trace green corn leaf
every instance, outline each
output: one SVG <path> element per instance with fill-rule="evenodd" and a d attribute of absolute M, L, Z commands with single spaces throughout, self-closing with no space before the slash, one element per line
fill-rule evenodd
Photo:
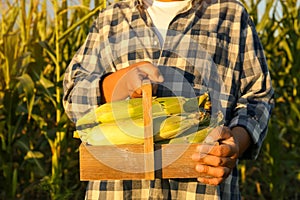
<path fill-rule="evenodd" d="M 86 15 L 79 20 L 79 21 L 75 23 L 61 34 L 60 35 L 58 40 L 60 41 L 65 37 L 71 33 L 73 31 L 79 27 L 77 26 L 79 26 L 84 23 L 90 18 L 96 14 L 99 10 L 103 9 L 102 6 L 100 6 L 96 8 L 91 11 Z"/>
<path fill-rule="evenodd" d="M 40 159 L 44 157 L 44 154 L 38 151 L 33 151 L 29 150 L 24 158 L 24 160 L 33 159 Z"/>
<path fill-rule="evenodd" d="M 28 121 L 31 117 L 32 109 L 33 109 L 35 97 L 35 85 L 32 79 L 31 78 L 28 74 L 24 74 L 20 77 L 17 77 L 17 78 L 20 82 L 20 87 L 24 89 L 26 99 L 28 114 Z"/>
<path fill-rule="evenodd" d="M 16 22 L 19 12 L 19 8 L 17 7 L 12 7 L 6 12 L 7 13 L 3 12 L 3 19 L 2 24 L 3 22 L 1 29 L 2 27 L 2 31 L 3 35 L 5 35 L 12 31 Z"/>
<path fill-rule="evenodd" d="M 18 181 L 18 172 L 17 168 L 14 168 L 13 172 L 12 183 L 12 187 L 11 185 L 12 189 L 11 192 L 12 192 L 11 196 L 14 197 L 15 197 L 17 189 Z"/>

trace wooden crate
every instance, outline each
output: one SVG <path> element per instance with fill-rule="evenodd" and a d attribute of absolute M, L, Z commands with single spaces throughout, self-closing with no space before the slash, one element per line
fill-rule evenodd
<path fill-rule="evenodd" d="M 93 180 L 128 180 L 143 179 L 152 180 L 156 178 L 194 178 L 199 176 L 195 169 L 195 162 L 191 160 L 191 155 L 196 151 L 196 147 L 198 144 L 153 144 L 152 109 L 152 98 L 151 83 L 148 81 L 143 84 L 143 104 L 144 130 L 145 140 L 144 145 L 119 145 L 93 146 L 82 143 L 79 148 L 80 156 L 80 179 L 84 181 Z"/>
<path fill-rule="evenodd" d="M 155 178 L 194 178 L 199 176 L 199 173 L 195 171 L 195 162 L 191 160 L 191 155 L 195 152 L 197 144 L 172 144 L 154 145 L 155 149 L 154 153 L 153 171 L 146 171 L 145 159 L 152 159 L 146 156 L 143 157 L 144 147 L 143 145 L 129 145 L 107 146 L 89 146 L 81 143 L 80 150 L 80 179 L 85 181 L 88 180 L 107 180 L 116 179 L 121 180 L 147 179 L 152 180 Z"/>

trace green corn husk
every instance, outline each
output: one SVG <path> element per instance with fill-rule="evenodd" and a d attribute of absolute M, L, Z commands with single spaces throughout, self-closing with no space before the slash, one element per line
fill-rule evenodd
<path fill-rule="evenodd" d="M 123 119 L 130 118 L 139 118 L 143 117 L 142 98 L 136 98 L 132 99 L 106 103 L 91 111 L 77 121 L 76 125 L 77 127 L 82 126 L 87 124 L 102 123 L 107 123 Z M 193 98 L 186 98 L 181 96 L 177 97 L 165 97 L 153 98 L 152 103 L 152 113 L 153 117 L 166 115 L 170 115 L 177 114 L 185 112 L 193 112 L 199 110 L 199 105 L 208 100 L 208 95 L 206 94 L 201 95 L 201 96 Z"/>
<path fill-rule="evenodd" d="M 74 137 L 80 138 L 84 141 L 92 145 L 123 144 L 142 144 L 144 141 L 144 136 L 142 98 L 137 98 L 103 104 L 77 121 L 77 130 L 74 134 Z M 169 140 L 183 134 L 185 132 L 201 125 L 207 124 L 210 120 L 209 113 L 204 110 L 204 106 L 208 101 L 208 94 L 204 94 L 196 98 L 174 97 L 167 97 L 153 98 L 152 104 L 153 126 L 154 141 L 157 142 L 164 140 Z"/>

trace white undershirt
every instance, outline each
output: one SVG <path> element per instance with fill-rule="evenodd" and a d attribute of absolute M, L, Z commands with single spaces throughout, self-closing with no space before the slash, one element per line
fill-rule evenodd
<path fill-rule="evenodd" d="M 165 39 L 168 27 L 171 21 L 176 15 L 182 9 L 187 6 L 190 0 L 178 1 L 166 2 L 154 0 L 144 0 L 145 6 L 146 4 L 146 9 L 150 16 L 152 20 L 155 27 L 155 30 L 159 38 L 161 47 Z"/>

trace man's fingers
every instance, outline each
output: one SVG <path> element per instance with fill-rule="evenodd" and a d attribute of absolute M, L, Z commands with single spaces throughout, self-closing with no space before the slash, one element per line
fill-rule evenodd
<path fill-rule="evenodd" d="M 218 178 L 227 178 L 231 171 L 231 169 L 226 167 L 216 167 L 205 165 L 198 164 L 197 166 L 196 164 L 196 171 L 200 173 L 200 175 L 202 175 L 207 178 L 213 178 L 211 177 Z"/>
<path fill-rule="evenodd" d="M 200 182 L 204 184 L 217 186 L 218 185 L 223 182 L 224 179 L 222 178 L 215 178 L 203 177 L 199 177 L 197 180 Z"/>
<path fill-rule="evenodd" d="M 128 80 L 128 84 L 129 96 L 132 98 L 137 98 L 142 96 L 142 90 L 141 88 L 143 79 L 148 78 L 151 82 L 155 83 L 159 83 L 163 81 L 164 80 L 157 67 L 148 62 L 142 62 L 130 70 L 126 75 Z M 157 90 L 156 89 L 155 87 L 153 91 Z"/>
<path fill-rule="evenodd" d="M 194 153 L 192 156 L 192 158 L 193 160 L 199 162 L 197 163 L 209 165 L 216 167 L 221 166 L 231 168 L 231 169 L 235 167 L 236 165 L 236 160 L 235 158 L 227 157 L 220 157 L 209 155 L 206 154 L 206 155 L 198 153 Z"/>
<path fill-rule="evenodd" d="M 127 86 L 130 98 L 137 98 L 142 96 L 142 83 L 143 79 L 145 79 L 148 75 L 145 73 L 141 71 L 136 68 L 135 68 L 128 72 L 127 77 Z"/>
<path fill-rule="evenodd" d="M 200 155 L 204 156 L 208 155 L 212 155 L 222 157 L 230 157 L 235 155 L 236 153 L 236 152 L 231 145 L 224 144 L 214 145 L 204 144 L 200 144 L 202 145 L 198 145 L 196 151 L 199 152 Z"/>
<path fill-rule="evenodd" d="M 146 74 L 147 74 L 147 78 L 151 81 L 155 83 L 160 83 L 164 81 L 164 79 L 158 68 L 150 63 L 144 63 L 140 65 L 136 68 L 140 71 Z"/>
<path fill-rule="evenodd" d="M 160 73 L 158 68 L 147 61 L 143 61 L 141 62 L 135 63 L 131 65 L 126 68 L 121 69 L 103 78 L 102 82 L 101 89 L 103 93 L 101 101 L 106 102 L 115 101 L 125 99 L 128 97 L 136 98 L 137 97 L 141 97 L 142 94 L 141 89 L 143 79 L 148 78 L 153 83 L 159 83 L 163 81 L 163 77 Z"/>
<path fill-rule="evenodd" d="M 203 183 L 205 184 L 214 185 L 218 185 L 222 182 L 228 177 L 231 172 L 231 169 L 226 167 L 216 167 L 205 165 L 198 164 L 197 166 L 196 164 L 196 171 L 200 172 L 199 173 L 198 181 Z"/>
<path fill-rule="evenodd" d="M 213 143 L 219 141 L 225 140 L 231 137 L 232 136 L 231 131 L 228 127 L 224 126 L 219 126 L 215 128 L 214 128 L 205 139 L 203 143 Z"/>

